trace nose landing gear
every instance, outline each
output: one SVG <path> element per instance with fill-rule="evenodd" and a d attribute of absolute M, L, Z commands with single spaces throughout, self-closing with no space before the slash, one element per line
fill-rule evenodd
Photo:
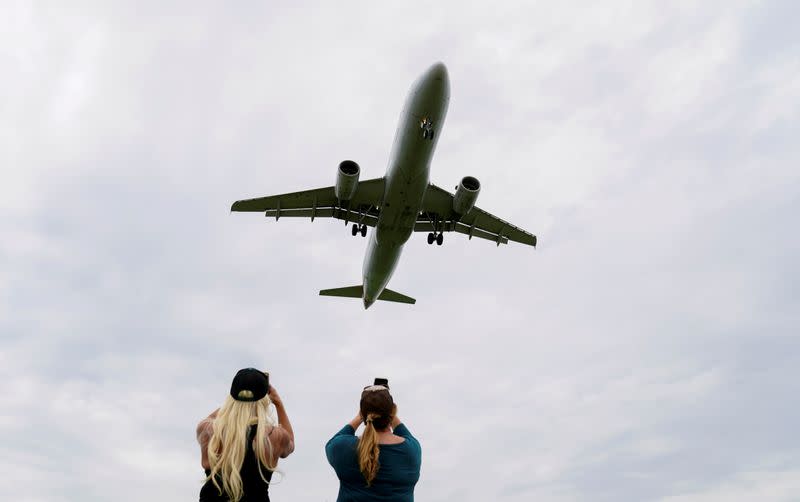
<path fill-rule="evenodd" d="M 422 135 L 423 139 L 428 139 L 433 140 L 434 136 L 434 132 L 433 125 L 432 121 L 425 116 L 420 122 L 420 128 L 422 131 Z"/>

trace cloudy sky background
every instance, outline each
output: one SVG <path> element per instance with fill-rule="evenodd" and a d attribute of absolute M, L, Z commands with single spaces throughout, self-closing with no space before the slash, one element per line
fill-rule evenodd
<path fill-rule="evenodd" d="M 270 370 L 294 423 L 298 450 L 280 465 L 286 477 L 271 489 L 275 500 L 334 501 L 339 484 L 324 458 L 323 443 L 355 413 L 360 388 L 376 376 L 389 376 L 402 417 L 423 444 L 423 473 L 416 491 L 418 500 L 793 500 L 800 493 L 799 384 L 800 268 L 797 216 L 800 211 L 800 70 L 797 2 L 508 2 L 471 8 L 461 2 L 339 3 L 75 2 L 9 2 L 0 5 L 0 467 L 0 491 L 23 501 L 102 500 L 194 500 L 202 481 L 194 424 L 221 403 L 237 368 L 254 365 Z M 451 104 L 432 167 L 431 181 L 449 189 L 464 175 L 478 176 L 484 186 L 477 205 L 539 235 L 539 249 L 447 236 L 444 247 L 429 247 L 420 233 L 408 243 L 391 288 L 418 298 L 415 306 L 378 303 L 366 313 L 357 300 L 319 298 L 318 289 L 358 284 L 366 242 L 335 221 L 267 220 L 256 214 L 228 214 L 232 200 L 333 184 L 337 162 L 349 157 L 360 163 L 364 179 L 383 175 L 402 102 L 413 80 L 437 59 L 449 65 Z"/>

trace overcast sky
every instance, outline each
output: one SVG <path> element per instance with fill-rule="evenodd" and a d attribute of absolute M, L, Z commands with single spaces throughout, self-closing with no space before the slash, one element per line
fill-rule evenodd
<path fill-rule="evenodd" d="M 796 500 L 800 489 L 800 378 L 800 225 L 800 43 L 797 1 L 503 2 L 470 8 L 463 2 L 172 2 L 3 2 L 0 8 L 0 475 L 0 491 L 19 501 L 195 500 L 203 480 L 194 425 L 223 401 L 235 371 L 248 365 L 267 369 L 284 398 L 297 435 L 297 451 L 280 465 L 284 479 L 270 489 L 275 501 L 334 501 L 339 483 L 324 457 L 324 442 L 355 414 L 360 389 L 376 376 L 388 376 L 402 417 L 423 446 L 422 476 L 416 491 L 418 501 Z M 415 306 L 379 302 L 366 312 L 359 301 L 316 296 L 319 289 L 359 284 L 365 243 L 339 221 L 275 220 L 228 212 L 233 200 L 332 185 L 338 161 L 355 159 L 365 179 L 383 176 L 402 104 L 413 80 L 438 59 L 448 64 L 451 82 L 450 106 L 432 166 L 431 182 L 450 189 L 465 174 L 481 179 L 480 207 L 538 235 L 539 249 L 447 236 L 443 247 L 427 246 L 424 233 L 413 235 L 389 287 L 418 299 Z"/>

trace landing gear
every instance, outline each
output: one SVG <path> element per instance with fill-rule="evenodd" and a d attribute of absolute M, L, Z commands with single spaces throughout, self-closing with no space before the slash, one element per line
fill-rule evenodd
<path fill-rule="evenodd" d="M 428 139 L 432 140 L 434 137 L 434 133 L 433 124 L 431 120 L 424 116 L 420 123 L 420 128 L 422 131 L 422 135 L 423 139 Z"/>
<path fill-rule="evenodd" d="M 441 233 L 429 233 L 427 238 L 429 246 L 435 242 L 437 245 L 441 246 L 443 243 L 443 234 Z"/>
<path fill-rule="evenodd" d="M 359 231 L 359 227 L 358 225 L 354 223 L 351 230 L 352 236 L 356 236 L 357 235 Z"/>
<path fill-rule="evenodd" d="M 440 221 L 438 215 L 432 215 L 426 212 L 422 212 L 420 216 L 426 216 L 431 225 L 433 232 L 428 234 L 428 244 L 430 245 L 435 242 L 440 247 L 443 243 L 443 233 L 445 229 L 445 225 L 444 222 Z"/>
<path fill-rule="evenodd" d="M 362 224 L 360 230 L 360 232 L 362 237 L 366 237 L 367 231 L 367 226 L 366 224 Z"/>
<path fill-rule="evenodd" d="M 352 236 L 356 236 L 360 233 L 362 237 L 365 237 L 367 233 L 367 226 L 366 224 L 362 224 L 360 225 L 355 223 L 352 225 L 351 232 Z"/>

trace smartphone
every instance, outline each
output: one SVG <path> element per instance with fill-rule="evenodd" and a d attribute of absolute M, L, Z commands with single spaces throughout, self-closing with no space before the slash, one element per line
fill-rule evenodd
<path fill-rule="evenodd" d="M 267 392 L 269 393 L 270 388 L 269 379 L 269 372 L 263 371 L 265 372 L 262 372 L 266 378 L 267 386 Z"/>
<path fill-rule="evenodd" d="M 388 379 L 384 378 L 375 378 L 374 380 L 374 384 L 372 385 L 381 385 L 386 387 L 389 388 L 388 381 Z"/>

